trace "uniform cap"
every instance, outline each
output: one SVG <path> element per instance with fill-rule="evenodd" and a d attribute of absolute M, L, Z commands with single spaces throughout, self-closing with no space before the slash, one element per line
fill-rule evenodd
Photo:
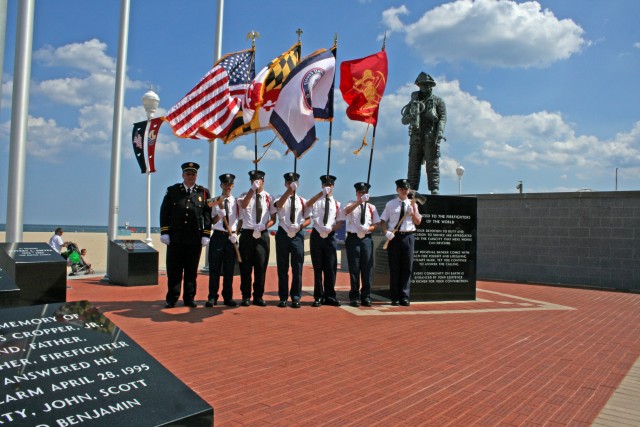
<path fill-rule="evenodd" d="M 289 182 L 298 181 L 300 177 L 301 176 L 297 173 L 291 172 L 287 172 L 289 173 L 285 173 L 284 176 L 285 182 Z"/>
<path fill-rule="evenodd" d="M 223 174 L 219 176 L 219 179 L 221 183 L 226 183 L 233 184 L 235 179 L 235 175 L 231 174 Z"/>
<path fill-rule="evenodd" d="M 333 185 L 337 178 L 335 176 L 331 175 L 323 175 L 319 177 L 323 185 Z"/>
<path fill-rule="evenodd" d="M 252 181 L 258 179 L 264 179 L 265 173 L 265 172 L 258 170 L 251 170 L 249 173 L 250 180 Z"/>
<path fill-rule="evenodd" d="M 397 189 L 398 188 L 410 188 L 410 184 L 408 179 L 399 179 L 395 181 Z"/>
<path fill-rule="evenodd" d="M 360 191 L 362 191 L 367 192 L 371 187 L 371 185 L 367 183 L 363 182 L 359 182 L 354 184 L 355 190 L 359 192 Z"/>
<path fill-rule="evenodd" d="M 181 167 L 183 172 L 189 170 L 193 171 L 197 173 L 197 172 L 200 167 L 200 165 L 194 162 L 185 162 L 187 163 L 183 163 Z"/>

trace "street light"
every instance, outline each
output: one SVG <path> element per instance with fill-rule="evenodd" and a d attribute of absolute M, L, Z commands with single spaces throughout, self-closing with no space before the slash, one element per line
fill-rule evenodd
<path fill-rule="evenodd" d="M 147 128 L 151 127 L 149 121 L 153 119 L 158 108 L 160 100 L 159 96 L 151 89 L 143 95 L 142 100 L 148 119 Z M 146 219 L 147 223 L 146 228 L 146 237 L 145 241 L 148 246 L 153 247 L 151 236 L 150 215 L 150 202 L 151 180 L 151 173 L 150 168 L 147 168 L 147 189 L 146 212 Z M 145 145 L 148 141 L 144 141 Z"/>
<path fill-rule="evenodd" d="M 461 180 L 465 170 L 463 166 L 459 165 L 456 169 L 456 173 L 458 177 L 459 181 L 459 196 L 461 193 Z"/>

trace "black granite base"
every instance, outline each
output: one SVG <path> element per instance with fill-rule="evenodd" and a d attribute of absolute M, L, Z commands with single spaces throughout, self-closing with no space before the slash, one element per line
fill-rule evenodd
<path fill-rule="evenodd" d="M 127 286 L 154 285 L 158 285 L 158 264 L 159 256 L 158 251 L 139 240 L 115 240 L 109 242 L 109 283 Z"/>
<path fill-rule="evenodd" d="M 1 267 L 0 269 L 0 307 L 14 307 L 19 306 L 20 289 L 10 277 L 6 273 Z"/>
<path fill-rule="evenodd" d="M 423 218 L 415 233 L 413 273 L 411 279 L 411 301 L 476 300 L 477 201 L 475 197 L 428 195 L 426 204 L 418 207 Z M 389 276 L 387 252 L 383 247 L 386 238 L 378 234 L 374 239 L 374 270 L 372 292 L 387 297 L 389 293 Z M 372 199 L 381 214 L 385 203 L 395 196 L 384 196 Z"/>
<path fill-rule="evenodd" d="M 7 423 L 12 426 L 68 426 L 80 424 L 84 426 L 194 426 L 211 427 L 213 423 L 213 408 L 176 377 L 87 301 L 80 301 L 5 309 L 0 309 L 0 373 L 2 377 L 2 424 Z"/>
<path fill-rule="evenodd" d="M 20 294 L 18 302 L 19 306 L 62 302 L 66 301 L 66 283 L 67 264 L 66 260 L 46 243 L 1 243 L 0 248 L 0 266 L 6 274 L 20 289 Z"/>

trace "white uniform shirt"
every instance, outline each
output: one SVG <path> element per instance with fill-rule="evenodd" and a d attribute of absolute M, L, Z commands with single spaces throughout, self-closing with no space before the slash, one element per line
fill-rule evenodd
<path fill-rule="evenodd" d="M 290 216 L 291 197 L 288 197 L 282 207 L 276 207 L 275 201 L 271 206 L 271 214 L 276 213 L 279 224 L 286 232 L 291 225 Z M 304 198 L 296 194 L 295 203 L 295 221 L 298 226 L 301 226 L 305 219 L 310 217 L 311 213 L 311 209 L 305 207 L 307 200 Z M 273 200 L 278 201 L 283 195 L 279 195 Z"/>
<path fill-rule="evenodd" d="M 328 227 L 333 227 L 339 219 L 338 215 L 340 211 L 340 203 L 336 201 L 333 196 L 329 197 L 329 201 L 328 205 L 329 213 L 327 223 L 323 225 L 323 221 L 325 209 L 325 195 L 313 204 L 311 211 L 311 216 L 313 223 L 313 227 L 320 233 L 323 231 L 318 227 L 325 225 Z"/>
<path fill-rule="evenodd" d="M 240 217 L 243 222 L 243 229 L 253 229 L 256 224 L 256 193 L 254 193 L 245 209 L 240 208 Z M 258 224 L 266 226 L 266 225 L 270 218 L 270 211 L 273 201 L 270 195 L 265 190 L 260 193 L 261 197 L 262 215 L 259 223 Z M 244 198 L 247 193 L 243 193 L 239 198 Z"/>
<path fill-rule="evenodd" d="M 228 201 L 228 223 L 233 233 L 237 230 L 237 222 L 240 208 L 236 198 L 231 195 L 225 199 L 229 200 Z M 225 216 L 224 200 L 220 206 L 214 206 L 212 209 L 212 220 L 218 216 L 218 221 L 213 224 L 213 230 L 215 230 L 227 232 L 223 219 Z"/>
<path fill-rule="evenodd" d="M 61 236 L 54 234 L 49 241 L 49 246 L 51 246 L 56 253 L 61 253 L 61 249 L 64 242 Z"/>
<path fill-rule="evenodd" d="M 363 204 L 359 204 L 350 214 L 346 215 L 346 207 L 341 210 L 340 219 L 342 220 L 346 220 L 346 231 L 349 233 L 357 233 L 361 231 L 357 228 L 361 223 L 361 213 Z M 366 203 L 365 212 L 365 219 L 364 226 L 368 227 L 375 224 L 377 224 L 381 221 L 376 208 L 372 203 Z M 351 201 L 345 206 L 349 206 L 355 202 Z"/>
<path fill-rule="evenodd" d="M 400 219 L 401 205 L 403 202 L 405 206 L 405 213 L 408 213 L 398 230 L 399 232 L 415 231 L 416 227 L 412 220 L 413 210 L 410 199 L 402 200 L 397 197 L 387 202 L 387 203 L 380 219 L 386 223 L 388 231 L 393 231 L 393 230 Z"/>

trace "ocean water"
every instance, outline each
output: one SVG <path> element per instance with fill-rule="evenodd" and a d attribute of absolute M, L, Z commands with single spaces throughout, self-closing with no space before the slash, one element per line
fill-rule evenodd
<path fill-rule="evenodd" d="M 105 226 L 81 225 L 54 225 L 32 224 L 23 224 L 23 232 L 49 232 L 53 233 L 57 227 L 61 227 L 66 232 L 77 232 L 100 233 L 107 233 L 109 227 Z M 137 227 L 131 226 L 128 228 L 133 232 L 146 233 L 146 226 Z M 160 233 L 160 227 L 151 227 L 151 233 L 153 234 Z M 6 231 L 6 224 L 0 224 L 0 231 Z M 123 226 L 118 228 L 124 230 Z"/>

